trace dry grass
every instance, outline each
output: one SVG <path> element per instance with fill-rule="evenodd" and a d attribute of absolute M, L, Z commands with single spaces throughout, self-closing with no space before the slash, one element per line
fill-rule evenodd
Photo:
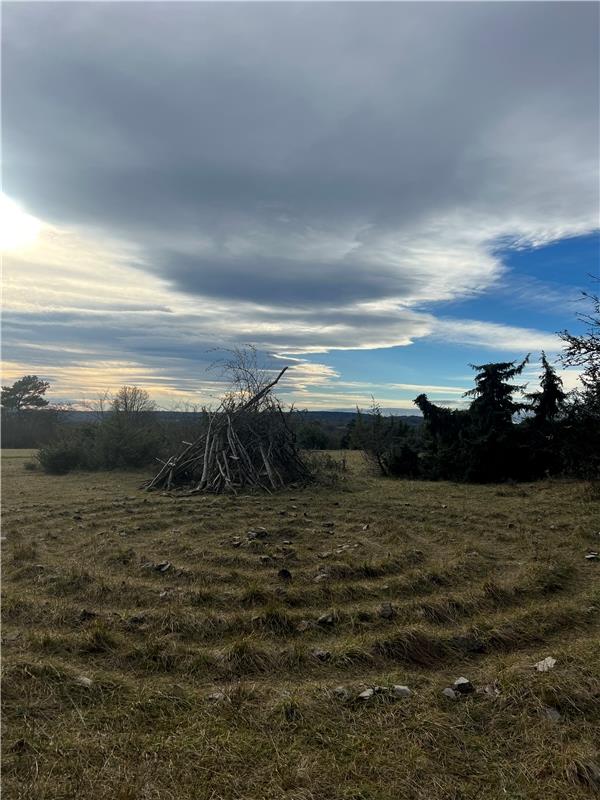
<path fill-rule="evenodd" d="M 3 780 L 6 797 L 45 799 L 275 800 L 468 800 L 479 798 L 550 800 L 591 797 L 600 787 L 598 728 L 600 721 L 599 565 L 583 558 L 599 545 L 600 503 L 582 484 L 556 482 L 522 486 L 468 486 L 386 481 L 367 476 L 356 458 L 346 481 L 338 487 L 267 496 L 180 498 L 137 491 L 142 475 L 115 473 L 53 477 L 23 469 L 26 459 L 13 451 L 4 463 L 3 622 L 4 705 Z M 440 692 L 461 674 L 489 690 L 449 702 Z M 395 702 L 384 691 L 365 703 L 356 697 L 364 688 L 407 683 L 413 695 Z M 558 660 L 552 672 L 538 673 L 531 666 L 549 654 Z M 263 525 L 269 535 L 248 540 L 245 534 Z M 393 615 L 381 614 L 384 602 L 393 604 Z"/>

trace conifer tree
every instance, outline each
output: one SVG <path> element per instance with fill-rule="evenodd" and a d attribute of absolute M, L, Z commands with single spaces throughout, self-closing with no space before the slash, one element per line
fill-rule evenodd
<path fill-rule="evenodd" d="M 526 385 L 514 385 L 511 381 L 522 372 L 529 359 L 529 355 L 517 365 L 515 361 L 509 362 L 490 363 L 478 365 L 470 364 L 472 368 L 478 371 L 475 377 L 475 387 L 467 392 L 463 396 L 474 398 L 469 409 L 473 420 L 489 432 L 503 430 L 510 426 L 514 414 L 526 408 L 526 404 L 513 401 L 513 394 L 524 389 Z"/>
<path fill-rule="evenodd" d="M 534 416 L 534 421 L 537 425 L 545 426 L 555 420 L 563 407 L 567 396 L 563 389 L 563 384 L 561 379 L 548 361 L 543 350 L 541 355 L 542 371 L 540 378 L 541 391 L 527 394 L 526 398 L 530 401 Z"/>
<path fill-rule="evenodd" d="M 10 386 L 2 386 L 1 393 L 1 404 L 3 409 L 18 411 L 37 409 L 48 406 L 49 402 L 44 396 L 50 385 L 48 382 L 44 381 L 35 375 L 25 375 Z"/>

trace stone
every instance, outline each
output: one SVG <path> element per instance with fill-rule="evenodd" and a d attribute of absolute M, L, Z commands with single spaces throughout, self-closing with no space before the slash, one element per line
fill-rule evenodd
<path fill-rule="evenodd" d="M 154 566 L 155 570 L 160 572 L 163 573 L 167 572 L 171 567 L 171 563 L 167 561 L 166 561 L 158 563 Z"/>
<path fill-rule="evenodd" d="M 334 619 L 333 614 L 329 613 L 324 613 L 318 617 L 317 621 L 319 625 L 323 625 L 328 626 L 334 624 Z"/>
<path fill-rule="evenodd" d="M 346 688 L 342 686 L 338 686 L 333 689 L 333 693 L 336 698 L 342 701 L 348 701 L 351 697 L 351 692 Z"/>
<path fill-rule="evenodd" d="M 358 699 L 362 701 L 367 701 L 371 699 L 372 699 L 375 694 L 375 690 L 372 688 L 368 688 L 362 692 L 358 695 Z"/>
<path fill-rule="evenodd" d="M 559 711 L 554 707 L 544 706 L 542 710 L 545 717 L 549 720 L 553 722 L 557 722 L 561 720 L 561 715 Z"/>
<path fill-rule="evenodd" d="M 259 558 L 260 562 L 264 564 L 268 564 L 272 563 L 275 559 L 272 556 L 268 555 L 261 555 Z"/>
<path fill-rule="evenodd" d="M 333 522 L 324 522 L 323 524 L 322 522 L 322 527 L 326 529 L 331 529 L 335 527 L 335 523 Z"/>
<path fill-rule="evenodd" d="M 546 672 L 554 668 L 555 664 L 557 663 L 555 658 L 548 656 L 534 665 L 536 670 L 539 672 Z"/>
<path fill-rule="evenodd" d="M 465 677 L 459 677 L 454 683 L 452 688 L 456 692 L 463 694 L 469 694 L 475 691 L 473 684 Z"/>
<path fill-rule="evenodd" d="M 81 675 L 75 678 L 75 683 L 80 686 L 87 688 L 89 688 L 93 685 L 93 681 L 89 678 L 85 676 Z"/>
<path fill-rule="evenodd" d="M 408 686 L 402 685 L 392 685 L 392 691 L 393 695 L 397 697 L 408 697 L 411 695 L 411 691 Z"/>
<path fill-rule="evenodd" d="M 378 613 L 379 616 L 384 619 L 392 619 L 395 615 L 395 611 L 391 603 L 385 601 L 380 607 Z"/>
<path fill-rule="evenodd" d="M 590 551 L 585 557 L 586 560 L 591 561 L 599 561 L 600 559 L 600 555 L 599 553 L 595 551 Z"/>
<path fill-rule="evenodd" d="M 207 700 L 211 701 L 212 702 L 218 702 L 223 701 L 226 697 L 226 695 L 222 692 L 214 692 L 208 695 L 207 696 Z"/>
<path fill-rule="evenodd" d="M 315 576 L 314 581 L 317 582 L 321 582 L 327 580 L 329 577 L 329 573 L 325 572 L 320 572 Z"/>
<path fill-rule="evenodd" d="M 324 662 L 329 661 L 331 657 L 331 651 L 317 649 L 312 652 L 312 655 L 318 660 Z"/>
<path fill-rule="evenodd" d="M 451 700 L 456 700 L 458 699 L 458 695 L 451 687 L 447 687 L 442 690 L 442 695 Z"/>
<path fill-rule="evenodd" d="M 292 580 L 292 574 L 288 569 L 284 568 L 283 568 L 279 570 L 277 574 L 279 579 L 288 582 Z"/>
<path fill-rule="evenodd" d="M 369 528 L 370 527 L 369 524 L 365 524 L 362 526 L 362 530 L 365 531 L 367 531 Z"/>
<path fill-rule="evenodd" d="M 268 532 L 264 527 L 259 527 L 254 529 L 250 529 L 247 533 L 247 538 L 250 540 L 266 538 L 268 536 Z"/>

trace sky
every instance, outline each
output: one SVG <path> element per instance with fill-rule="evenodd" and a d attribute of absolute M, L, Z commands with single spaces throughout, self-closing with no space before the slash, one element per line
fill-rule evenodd
<path fill-rule="evenodd" d="M 281 398 L 304 409 L 349 409 L 368 406 L 373 396 L 384 408 L 411 414 L 413 397 L 424 391 L 436 402 L 455 406 L 472 383 L 471 364 L 533 357 L 526 378 L 535 385 L 540 350 L 555 358 L 560 350 L 559 329 L 576 330 L 580 293 L 599 272 L 599 4 L 578 2 L 460 3 L 102 3 L 4 2 L 2 9 L 2 107 L 3 383 L 34 372 L 52 383 L 50 398 L 79 403 L 127 383 L 145 387 L 164 409 L 215 402 L 226 379 L 215 364 L 226 349 L 252 343 L 269 370 L 290 364 L 281 388 Z M 577 385 L 575 371 L 561 370 L 567 388 Z"/>

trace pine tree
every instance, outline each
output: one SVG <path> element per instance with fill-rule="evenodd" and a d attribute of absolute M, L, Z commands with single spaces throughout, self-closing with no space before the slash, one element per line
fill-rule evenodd
<path fill-rule="evenodd" d="M 517 391 L 521 391 L 527 386 L 510 383 L 515 377 L 521 374 L 529 359 L 529 355 L 517 365 L 515 361 L 477 365 L 471 364 L 472 368 L 478 371 L 475 377 L 475 387 L 467 392 L 463 396 L 474 398 L 469 409 L 474 422 L 478 422 L 479 426 L 489 432 L 500 431 L 510 427 L 514 415 L 526 408 L 526 404 L 513 401 L 513 394 Z"/>
<path fill-rule="evenodd" d="M 527 394 L 526 398 L 531 402 L 530 406 L 534 413 L 534 422 L 540 426 L 545 426 L 554 421 L 562 409 L 567 396 L 563 389 L 562 381 L 548 361 L 544 352 L 542 350 L 541 361 L 543 370 L 540 376 L 541 391 Z"/>
<path fill-rule="evenodd" d="M 11 386 L 2 386 L 1 393 L 1 404 L 3 409 L 10 410 L 19 411 L 42 408 L 48 405 L 49 401 L 44 396 L 50 384 L 34 375 L 26 375 L 19 379 Z"/>

